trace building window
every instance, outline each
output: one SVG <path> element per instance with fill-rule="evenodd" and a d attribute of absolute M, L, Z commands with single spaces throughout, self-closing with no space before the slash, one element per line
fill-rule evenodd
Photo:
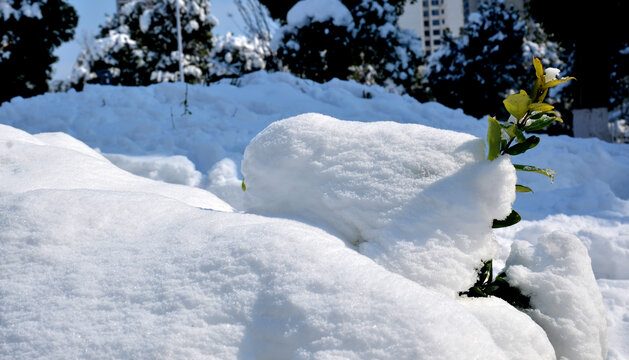
<path fill-rule="evenodd" d="M 441 14 L 445 14 L 445 10 L 443 8 L 441 11 Z"/>
<path fill-rule="evenodd" d="M 435 46 L 439 46 L 441 43 L 441 41 L 439 40 L 434 40 L 433 43 Z"/>
<path fill-rule="evenodd" d="M 424 33 L 425 37 L 429 37 L 430 35 L 430 31 L 426 30 Z"/>
<path fill-rule="evenodd" d="M 425 44 L 428 48 L 430 45 L 430 40 L 425 40 Z"/>
<path fill-rule="evenodd" d="M 430 16 L 429 15 L 429 13 L 427 10 L 423 12 L 423 16 L 426 17 Z"/>
<path fill-rule="evenodd" d="M 444 24 L 445 24 L 445 19 L 441 20 L 441 23 Z"/>
<path fill-rule="evenodd" d="M 439 10 L 432 10 L 431 12 L 432 16 L 438 16 L 439 14 Z"/>
<path fill-rule="evenodd" d="M 433 20 L 432 23 L 433 26 L 438 26 L 440 23 L 440 21 L 438 20 Z"/>
<path fill-rule="evenodd" d="M 431 51 L 430 50 L 426 50 L 425 54 L 427 55 L 425 56 L 430 56 L 431 55 Z"/>
<path fill-rule="evenodd" d="M 428 1 L 423 1 L 422 4 L 424 8 L 428 7 Z"/>
<path fill-rule="evenodd" d="M 435 29 L 434 31 L 433 29 L 433 35 L 435 35 L 439 36 L 441 33 L 439 29 Z"/>
<path fill-rule="evenodd" d="M 429 21 L 424 21 L 424 26 L 425 28 L 429 27 Z"/>
<path fill-rule="evenodd" d="M 439 4 L 439 0 L 431 0 L 431 5 L 436 6 L 440 5 Z"/>

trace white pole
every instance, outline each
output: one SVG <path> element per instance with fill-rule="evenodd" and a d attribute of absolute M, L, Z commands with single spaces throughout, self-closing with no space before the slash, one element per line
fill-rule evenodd
<path fill-rule="evenodd" d="M 180 9 L 180 0 L 175 0 L 176 6 L 176 16 L 177 38 L 178 46 L 179 68 L 179 76 L 180 82 L 184 82 L 183 63 L 183 57 L 182 34 L 181 30 Z"/>

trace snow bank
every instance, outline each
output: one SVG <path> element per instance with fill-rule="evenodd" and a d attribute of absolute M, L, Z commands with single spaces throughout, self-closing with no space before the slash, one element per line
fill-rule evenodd
<path fill-rule="evenodd" d="M 229 205 L 211 193 L 197 188 L 152 181 L 148 179 L 130 174 L 113 165 L 100 154 L 68 135 L 61 133 L 49 133 L 32 136 L 20 130 L 4 125 L 0 125 L 0 163 L 4 165 L 0 167 L 0 193 L 21 193 L 39 189 L 94 189 L 114 191 L 129 191 L 155 194 L 175 199 L 196 207 L 225 211 L 233 211 Z"/>
<path fill-rule="evenodd" d="M 191 358 L 342 359 L 405 359 L 428 358 L 459 359 L 472 357 L 508 359 L 482 323 L 456 301 L 388 271 L 350 248 L 341 240 L 317 228 L 292 221 L 258 216 L 200 209 L 180 200 L 180 186 L 159 184 L 143 178 L 142 192 L 137 189 L 140 180 L 114 167 L 102 157 L 66 135 L 48 134 L 33 136 L 3 125 L 0 129 L 0 228 L 0 273 L 2 358 L 57 359 L 88 357 L 125 359 L 152 358 L 187 359 Z"/>
<path fill-rule="evenodd" d="M 494 258 L 497 249 L 491 230 L 492 219 L 502 219 L 509 214 L 515 195 L 515 172 L 507 157 L 491 162 L 484 160 L 484 141 L 467 134 L 429 128 L 424 126 L 386 122 L 374 123 L 347 122 L 316 114 L 307 114 L 274 123 L 254 138 L 245 151 L 242 168 L 246 180 L 245 209 L 249 212 L 289 218 L 296 217 L 333 231 L 380 264 L 421 284 L 453 295 L 470 287 L 476 280 L 476 269 L 483 259 Z"/>
<path fill-rule="evenodd" d="M 528 242 L 520 241 L 514 242 L 506 267 L 507 278 L 510 284 L 520 289 L 524 295 L 530 296 L 532 309 L 526 311 L 546 332 L 555 349 L 557 356 L 572 360 L 585 359 L 605 359 L 607 354 L 607 327 L 605 319 L 605 311 L 600 290 L 593 275 L 587 250 L 578 238 L 565 233 L 555 232 L 540 238 L 535 247 Z"/>

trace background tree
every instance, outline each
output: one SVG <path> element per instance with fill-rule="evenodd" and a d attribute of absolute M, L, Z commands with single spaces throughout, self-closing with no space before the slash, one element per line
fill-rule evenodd
<path fill-rule="evenodd" d="M 78 19 L 75 9 L 63 0 L 3 0 L 0 9 L 0 84 L 0 103 L 7 101 L 16 96 L 30 97 L 48 91 L 48 82 L 51 78 L 52 72 L 52 66 L 58 59 L 53 53 L 56 47 L 73 38 Z"/>
<path fill-rule="evenodd" d="M 75 87 L 80 87 L 84 82 L 93 83 L 103 82 L 124 85 L 146 85 L 153 83 L 178 80 L 179 73 L 176 22 L 176 7 L 175 0 L 161 0 L 145 1 L 135 0 L 126 4 L 101 27 L 100 34 L 94 41 L 84 45 L 84 49 L 78 59 L 74 69 L 72 81 Z M 186 0 L 181 7 L 181 18 L 183 34 L 184 73 L 186 82 L 193 83 L 204 82 L 210 73 L 211 64 L 209 60 L 214 40 L 211 31 L 218 21 L 210 14 L 210 0 Z"/>
<path fill-rule="evenodd" d="M 480 3 L 478 13 L 473 13 L 462 31 L 462 36 L 458 38 L 447 32 L 442 39 L 442 46 L 429 58 L 427 76 L 432 94 L 437 101 L 452 108 L 462 108 L 467 114 L 477 117 L 482 117 L 492 110 L 494 115 L 503 114 L 504 110 L 502 100 L 509 92 L 522 87 L 527 81 L 528 71 L 522 64 L 523 48 L 526 32 L 526 23 L 520 20 L 517 10 L 513 8 L 507 8 L 501 0 L 491 0 Z"/>
<path fill-rule="evenodd" d="M 326 81 L 333 78 L 353 79 L 366 84 L 379 84 L 403 92 L 412 93 L 417 91 L 416 85 L 419 79 L 418 68 L 422 63 L 421 43 L 416 34 L 411 31 L 399 29 L 396 24 L 403 5 L 405 1 L 369 0 L 321 1 L 305 0 L 296 4 L 283 19 L 286 25 L 282 27 L 276 36 L 277 56 L 282 65 L 296 75 L 318 81 Z"/>

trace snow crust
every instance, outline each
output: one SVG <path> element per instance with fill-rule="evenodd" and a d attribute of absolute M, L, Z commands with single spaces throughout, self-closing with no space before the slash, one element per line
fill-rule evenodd
<path fill-rule="evenodd" d="M 350 243 L 359 246 L 360 251 L 384 266 L 426 286 L 455 295 L 471 286 L 476 278 L 476 268 L 481 260 L 494 257 L 498 248 L 491 234 L 491 223 L 494 218 L 502 219 L 510 213 L 515 196 L 515 171 L 506 157 L 496 162 L 484 161 L 484 141 L 469 135 L 411 124 L 346 122 L 316 114 L 307 114 L 273 123 L 252 140 L 244 155 L 242 171 L 248 185 L 245 198 L 245 211 L 281 217 L 298 217 L 333 230 Z"/>

